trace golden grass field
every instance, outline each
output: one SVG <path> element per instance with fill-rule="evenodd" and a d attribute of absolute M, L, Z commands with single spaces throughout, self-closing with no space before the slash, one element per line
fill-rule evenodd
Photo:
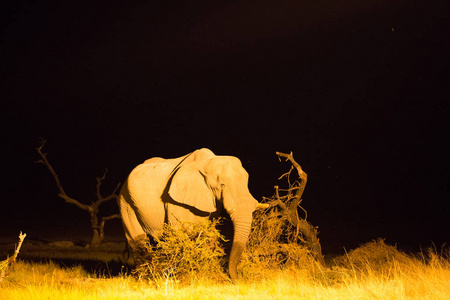
<path fill-rule="evenodd" d="M 326 269 L 311 262 L 301 267 L 287 268 L 281 271 L 268 269 L 260 270 L 250 269 L 243 263 L 240 268 L 242 280 L 234 283 L 224 280 L 219 282 L 197 275 L 183 281 L 162 275 L 152 280 L 136 278 L 119 271 L 114 274 L 108 271 L 106 260 L 119 265 L 118 257 L 121 247 L 110 244 L 96 251 L 85 250 L 80 247 L 73 249 L 46 249 L 39 245 L 24 247 L 17 262 L 9 274 L 0 284 L 0 299 L 5 300 L 28 299 L 153 299 L 334 299 L 450 299 L 450 259 L 448 250 L 444 251 L 432 250 L 416 255 L 405 254 L 393 246 L 386 245 L 381 239 L 362 246 L 336 259 Z M 20 260 L 20 256 L 31 257 L 35 254 L 34 261 L 39 256 L 54 257 L 54 261 L 34 262 L 30 260 Z M 99 262 L 97 268 L 90 269 L 82 266 L 86 259 Z M 80 264 L 62 266 L 60 258 L 67 258 L 76 262 L 77 256 Z"/>

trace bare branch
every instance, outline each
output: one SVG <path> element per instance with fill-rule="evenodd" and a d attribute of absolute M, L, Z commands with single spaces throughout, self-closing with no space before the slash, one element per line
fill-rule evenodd
<path fill-rule="evenodd" d="M 13 257 L 12 256 L 13 261 L 15 261 L 20 250 L 22 244 L 26 236 L 26 234 L 21 232 L 20 231 L 19 238 L 19 242 L 15 250 Z"/>
<path fill-rule="evenodd" d="M 280 157 L 284 157 L 292 163 L 292 164 L 296 169 L 299 175 L 300 180 L 299 184 L 299 188 L 296 193 L 295 197 L 301 199 L 301 197 L 304 191 L 307 181 L 307 174 L 302 170 L 301 166 L 297 163 L 293 157 L 293 154 L 291 150 L 290 154 L 280 153 L 282 152 L 276 152 L 276 154 Z"/>
<path fill-rule="evenodd" d="M 96 177 L 96 183 L 97 181 L 96 187 L 96 191 L 97 199 L 101 199 L 103 198 L 101 194 L 100 189 L 102 182 L 105 178 L 108 170 L 106 167 L 105 170 L 102 176 L 103 177 Z"/>
<path fill-rule="evenodd" d="M 121 217 L 121 215 L 119 214 L 112 214 L 114 215 L 107 216 L 103 216 L 99 225 L 95 226 L 95 229 L 97 229 L 101 231 L 103 231 L 104 225 L 106 221 L 114 219 L 120 219 Z"/>
<path fill-rule="evenodd" d="M 280 157 L 285 157 L 287 162 L 288 161 L 288 159 L 297 170 L 300 177 L 303 172 L 304 174 L 304 172 L 301 167 L 295 160 L 293 157 L 293 153 L 291 150 L 290 154 L 283 153 L 279 152 L 276 152 L 276 156 L 277 155 Z"/>
<path fill-rule="evenodd" d="M 66 194 L 59 179 L 59 177 L 50 163 L 47 158 L 47 154 L 42 152 L 42 150 L 46 142 L 47 141 L 41 138 L 40 142 L 40 146 L 36 147 L 36 149 L 41 158 L 41 159 L 36 162 L 44 164 L 49 170 L 53 176 L 54 179 L 59 192 L 58 196 L 63 199 L 68 203 L 72 204 L 80 208 L 81 209 L 89 211 L 91 209 L 89 205 L 85 205 L 81 203 L 77 200 L 70 197 Z"/>
<path fill-rule="evenodd" d="M 281 201 L 279 194 L 279 188 L 278 186 L 274 186 L 275 192 L 275 200 L 274 200 L 269 203 L 270 207 L 271 207 L 279 206 L 281 210 L 283 214 L 284 212 L 287 208 L 283 201 Z"/>
<path fill-rule="evenodd" d="M 76 200 L 70 197 L 65 194 L 59 193 L 61 194 L 58 194 L 59 197 L 65 200 L 65 202 L 72 204 L 83 210 L 90 211 L 88 212 L 92 211 L 92 207 L 89 205 L 87 205 L 83 204 Z"/>
<path fill-rule="evenodd" d="M 116 218 L 120 219 L 121 217 L 121 215 L 119 214 L 112 214 L 114 215 L 106 216 L 102 217 L 102 221 L 112 220 L 113 219 L 118 219 Z"/>
<path fill-rule="evenodd" d="M 291 166 L 290 170 L 287 172 L 281 175 L 278 179 L 279 180 L 280 180 L 284 177 L 286 176 L 289 184 L 290 186 L 290 175 L 291 173 L 294 168 L 294 166 Z"/>
<path fill-rule="evenodd" d="M 96 180 L 97 184 L 96 185 L 96 191 L 97 201 L 93 204 L 98 207 L 99 206 L 105 202 L 106 202 L 113 199 L 117 199 L 117 191 L 119 188 L 121 184 L 120 182 L 118 183 L 113 191 L 109 196 L 105 197 L 101 194 L 101 185 L 106 176 L 108 169 L 106 168 L 104 173 L 103 173 L 102 177 L 97 177 Z"/>

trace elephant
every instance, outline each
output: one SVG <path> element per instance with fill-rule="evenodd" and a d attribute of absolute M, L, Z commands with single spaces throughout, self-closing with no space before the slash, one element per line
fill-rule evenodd
<path fill-rule="evenodd" d="M 201 148 L 181 157 L 169 159 L 158 157 L 151 158 L 134 168 L 121 188 L 118 200 L 125 235 L 135 260 L 142 254 L 142 245 L 149 241 L 149 236 L 155 238 L 160 237 L 164 224 L 168 224 L 174 228 L 179 228 L 183 222 L 198 222 L 217 215 L 223 206 L 231 218 L 234 233 L 228 265 L 228 274 L 231 280 L 237 280 L 237 265 L 248 241 L 254 210 L 268 208 L 268 204 L 260 204 L 251 194 L 248 188 L 248 173 L 243 167 L 240 160 L 233 156 L 218 156 L 206 148 Z"/>

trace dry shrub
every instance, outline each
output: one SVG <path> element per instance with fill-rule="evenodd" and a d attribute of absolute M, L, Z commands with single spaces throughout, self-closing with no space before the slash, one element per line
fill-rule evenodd
<path fill-rule="evenodd" d="M 325 265 L 319 240 L 317 228 L 312 226 L 306 219 L 306 212 L 301 206 L 302 196 L 307 180 L 307 176 L 300 166 L 294 159 L 292 153 L 288 154 L 277 152 L 278 157 L 284 157 L 292 163 L 291 169 L 280 177 L 287 179 L 287 189 L 281 189 L 276 185 L 274 195 L 269 198 L 264 198 L 264 202 L 269 203 L 269 208 L 263 211 L 255 211 L 247 248 L 240 266 L 243 278 L 258 278 L 268 275 L 268 270 L 281 270 L 296 269 L 313 276 L 317 273 L 320 273 Z M 299 216 L 299 211 L 303 211 L 305 215 L 304 219 Z M 297 171 L 297 179 L 292 173 L 293 169 Z"/>
<path fill-rule="evenodd" d="M 319 240 L 317 228 L 311 225 L 306 219 L 306 211 L 301 207 L 302 197 L 307 181 L 307 175 L 295 160 L 292 153 L 288 154 L 279 152 L 276 152 L 280 159 L 284 158 L 292 164 L 290 170 L 281 176 L 279 179 L 286 178 L 288 186 L 286 189 L 281 189 L 276 185 L 273 197 L 263 199 L 270 206 L 264 211 L 255 211 L 247 252 L 247 264 L 253 265 L 251 269 L 264 268 L 269 268 L 282 269 L 294 267 L 298 269 L 308 269 L 311 271 L 316 271 L 325 265 Z M 304 212 L 305 217 L 303 219 L 298 215 L 300 210 Z M 298 177 L 293 175 L 293 170 L 296 170 Z"/>
<path fill-rule="evenodd" d="M 304 219 L 299 218 L 297 210 L 300 202 L 293 192 L 296 190 L 296 182 L 287 189 L 281 191 L 286 193 L 282 196 L 276 188 L 276 194 L 270 198 L 264 199 L 269 203 L 279 203 L 264 211 L 255 211 L 251 231 L 247 248 L 240 266 L 243 278 L 257 278 L 264 277 L 267 270 L 275 270 L 300 269 L 311 274 L 320 271 L 321 265 L 316 259 L 316 257 L 310 247 L 312 245 L 306 240 L 311 240 L 311 235 L 316 234 L 313 227 Z M 307 224 L 307 230 L 302 230 L 301 224 Z"/>
<path fill-rule="evenodd" d="M 412 257 L 400 251 L 394 246 L 385 244 L 384 239 L 379 238 L 367 243 L 351 251 L 347 254 L 339 257 L 333 260 L 333 263 L 336 269 L 342 268 L 349 269 L 363 273 L 372 272 L 385 272 L 392 268 L 393 264 L 406 266 L 412 264 Z"/>
<path fill-rule="evenodd" d="M 148 249 L 151 253 L 151 260 L 142 265 L 134 271 L 139 278 L 145 278 L 156 281 L 161 279 L 174 278 L 179 281 L 190 281 L 205 278 L 219 280 L 223 280 L 227 277 L 223 270 L 225 252 L 221 244 L 224 239 L 216 227 L 220 220 L 214 221 L 207 221 L 200 223 L 183 223 L 181 228 L 174 228 L 165 224 L 161 236 L 156 240 L 157 244 L 153 247 L 148 244 Z"/>
<path fill-rule="evenodd" d="M 277 208 L 267 213 L 256 211 L 252 226 L 252 230 L 250 235 L 247 249 L 248 259 L 265 268 L 282 268 L 286 266 L 303 266 L 305 261 L 315 260 L 308 248 L 303 244 L 298 243 L 301 233 L 297 232 L 296 228 L 289 223 L 286 216 L 279 214 Z"/>

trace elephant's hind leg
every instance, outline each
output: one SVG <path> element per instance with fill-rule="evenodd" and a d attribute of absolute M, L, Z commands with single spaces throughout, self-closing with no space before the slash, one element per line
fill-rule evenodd
<path fill-rule="evenodd" d="M 134 210 L 129 203 L 128 203 L 123 195 L 120 195 L 119 204 L 122 220 L 123 226 L 124 232 L 125 230 L 125 235 L 129 243 L 134 240 L 138 239 L 138 237 L 142 238 L 142 236 L 146 236 L 146 234 L 142 227 L 137 218 Z"/>
<path fill-rule="evenodd" d="M 134 209 L 128 203 L 123 195 L 121 195 L 119 200 L 119 204 L 122 218 L 123 226 L 127 240 L 129 246 L 133 256 L 136 268 L 142 265 L 146 262 L 150 260 L 151 256 L 148 236 L 143 229 L 136 216 Z"/>

